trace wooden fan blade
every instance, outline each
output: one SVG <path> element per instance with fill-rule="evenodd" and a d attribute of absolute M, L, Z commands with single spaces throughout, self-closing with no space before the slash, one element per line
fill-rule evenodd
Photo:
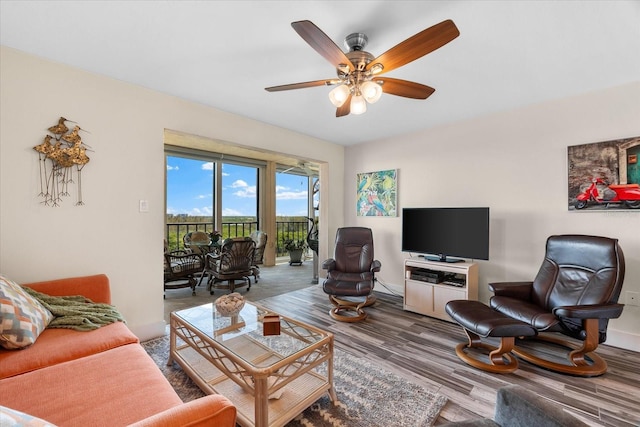
<path fill-rule="evenodd" d="M 265 88 L 266 91 L 272 92 L 288 90 L 306 88 L 320 86 L 324 86 L 324 85 L 328 86 L 336 84 L 335 79 L 328 79 L 326 80 L 321 80 L 282 85 L 270 87 Z"/>
<path fill-rule="evenodd" d="M 414 82 L 392 78 L 377 78 L 373 80 L 382 85 L 383 94 L 384 93 L 410 98 L 419 99 L 425 99 L 435 92 L 434 88 Z"/>
<path fill-rule="evenodd" d="M 370 70 L 375 64 L 381 64 L 383 67 L 382 74 L 402 66 L 419 58 L 443 46 L 459 36 L 459 31 L 452 20 L 446 20 L 416 34 L 395 46 L 373 60 L 366 66 L 366 70 Z"/>
<path fill-rule="evenodd" d="M 352 96 L 350 93 L 347 99 L 342 105 L 342 106 L 338 107 L 336 111 L 336 117 L 340 117 L 345 116 L 350 114 L 350 107 Z"/>
<path fill-rule="evenodd" d="M 354 71 L 355 67 L 345 54 L 326 34 L 310 21 L 306 20 L 302 21 L 298 21 L 291 24 L 294 29 L 310 46 L 331 63 L 334 67 L 339 68 L 341 64 L 348 66 L 350 71 Z"/>

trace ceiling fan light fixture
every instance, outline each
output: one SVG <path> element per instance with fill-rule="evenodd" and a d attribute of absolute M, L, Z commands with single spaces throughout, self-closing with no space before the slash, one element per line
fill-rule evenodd
<path fill-rule="evenodd" d="M 331 102 L 335 107 L 341 107 L 348 98 L 350 93 L 349 87 L 345 84 L 341 84 L 329 92 L 329 98 Z"/>
<path fill-rule="evenodd" d="M 378 84 L 372 81 L 367 81 L 362 84 L 360 88 L 362 94 L 366 101 L 372 104 L 379 100 L 383 92 L 382 87 Z"/>
<path fill-rule="evenodd" d="M 401 97 L 417 99 L 427 99 L 436 89 L 414 82 L 392 78 L 378 78 L 377 75 L 388 72 L 414 61 L 447 44 L 461 34 L 452 20 L 445 20 L 422 31 L 401 42 L 377 57 L 364 50 L 368 40 L 364 33 L 351 33 L 345 39 L 345 45 L 348 49 L 347 54 L 318 27 L 308 19 L 291 23 L 295 31 L 318 53 L 335 67 L 338 79 L 319 80 L 269 87 L 264 89 L 270 92 L 314 87 L 324 85 L 332 86 L 337 85 L 328 95 L 332 104 L 337 107 L 336 117 L 342 117 L 351 114 L 363 114 L 366 110 L 366 103 L 377 103 L 383 92 Z"/>
<path fill-rule="evenodd" d="M 366 102 L 363 96 L 359 94 L 353 96 L 351 101 L 350 108 L 350 112 L 357 115 L 362 114 L 367 111 L 366 110 Z"/>

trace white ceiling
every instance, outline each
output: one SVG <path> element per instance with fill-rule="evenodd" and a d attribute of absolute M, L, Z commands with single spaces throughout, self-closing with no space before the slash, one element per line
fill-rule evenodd
<path fill-rule="evenodd" d="M 602 89 L 640 80 L 640 1 L 232 1 L 0 1 L 0 44 L 76 67 L 344 145 L 381 139 L 505 110 Z M 363 31 L 370 38 L 366 50 L 376 56 L 423 29 L 452 18 L 462 34 L 446 46 L 385 75 L 433 86 L 437 91 L 425 101 L 385 95 L 362 116 L 335 117 L 335 109 L 328 100 L 329 86 L 270 93 L 264 87 L 335 77 L 335 69 L 299 37 L 289 23 L 308 18 L 342 47 L 346 34 Z"/>

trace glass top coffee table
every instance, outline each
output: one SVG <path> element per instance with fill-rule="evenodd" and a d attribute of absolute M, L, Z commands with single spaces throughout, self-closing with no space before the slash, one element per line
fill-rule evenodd
<path fill-rule="evenodd" d="M 193 381 L 207 394 L 221 394 L 230 399 L 237 409 L 237 423 L 245 427 L 282 426 L 302 412 L 327 392 L 333 402 L 337 402 L 333 384 L 333 334 L 273 312 L 247 301 L 237 316 L 222 316 L 212 303 L 170 313 L 170 352 L 168 364 L 175 360 Z M 264 315 L 279 316 L 280 330 L 279 335 L 264 335 Z M 267 321 L 267 333 L 273 324 Z"/>

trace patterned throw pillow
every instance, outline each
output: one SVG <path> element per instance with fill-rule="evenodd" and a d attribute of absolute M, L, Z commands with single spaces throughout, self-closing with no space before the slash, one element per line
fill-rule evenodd
<path fill-rule="evenodd" d="M 0 426 L 7 427 L 54 427 L 56 426 L 44 420 L 10 408 L 0 406 Z"/>
<path fill-rule="evenodd" d="M 33 344 L 39 335 L 53 319 L 53 315 L 39 302 L 28 294 L 16 283 L 5 277 L 0 274 L 0 346 L 6 349 L 18 349 L 26 347 Z"/>

